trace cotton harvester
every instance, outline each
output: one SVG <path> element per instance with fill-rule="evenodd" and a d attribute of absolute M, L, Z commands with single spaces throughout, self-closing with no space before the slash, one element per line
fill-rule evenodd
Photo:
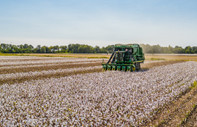
<path fill-rule="evenodd" d="M 112 54 L 107 63 L 102 63 L 103 69 L 104 70 L 111 70 L 128 71 L 139 71 L 140 69 L 140 63 L 143 63 L 145 59 L 143 51 L 141 47 L 137 44 L 131 44 L 125 45 L 118 44 L 114 45 L 114 50 Z"/>

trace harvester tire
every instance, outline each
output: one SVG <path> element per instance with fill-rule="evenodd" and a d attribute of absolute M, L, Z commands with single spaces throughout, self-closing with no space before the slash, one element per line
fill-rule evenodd
<path fill-rule="evenodd" d="M 136 71 L 139 71 L 141 69 L 140 64 L 141 63 L 135 63 L 136 69 Z"/>

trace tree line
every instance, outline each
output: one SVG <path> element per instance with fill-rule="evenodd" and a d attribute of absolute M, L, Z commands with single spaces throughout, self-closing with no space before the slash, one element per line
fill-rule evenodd
<path fill-rule="evenodd" d="M 31 45 L 27 44 L 16 45 L 10 44 L 1 43 L 0 46 L 0 52 L 3 53 L 107 53 L 112 51 L 113 50 L 113 46 L 111 45 L 104 47 L 101 48 L 98 46 L 93 47 L 89 45 L 79 44 L 72 44 L 60 46 L 56 45 L 57 46 L 44 46 L 38 45 L 35 47 Z"/>
<path fill-rule="evenodd" d="M 89 45 L 81 44 L 72 44 L 60 46 L 56 45 L 57 46 L 43 46 L 39 45 L 35 47 L 31 45 L 27 44 L 16 45 L 10 44 L 1 43 L 0 46 L 0 52 L 3 53 L 111 53 L 113 50 L 113 45 L 109 45 L 105 47 L 101 47 L 97 46 L 94 47 Z M 180 54 L 181 53 L 192 54 L 197 53 L 197 46 L 192 46 L 194 47 L 189 46 L 182 48 L 181 46 L 177 46 L 173 47 L 172 46 L 164 47 L 157 45 L 141 44 L 141 46 L 143 49 L 144 53 L 176 53 Z"/>
<path fill-rule="evenodd" d="M 169 53 L 168 54 L 172 53 L 179 54 L 192 54 L 197 53 L 197 46 L 192 46 L 194 47 L 188 46 L 187 46 L 184 48 L 180 46 L 176 46 L 174 47 L 170 46 L 166 47 L 163 47 L 159 45 L 152 45 L 152 46 L 148 44 L 141 44 L 141 46 L 143 49 L 145 53 L 153 53 L 151 54 L 156 53 L 167 53 L 165 54 Z"/>

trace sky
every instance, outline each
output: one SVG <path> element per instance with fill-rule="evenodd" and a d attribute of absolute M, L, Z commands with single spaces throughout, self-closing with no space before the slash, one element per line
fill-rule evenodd
<path fill-rule="evenodd" d="M 25 43 L 35 45 L 44 45 L 48 46 L 53 45 L 66 45 L 74 43 L 85 44 L 96 46 L 105 46 L 118 43 L 124 44 L 131 43 L 147 44 L 154 45 L 158 44 L 162 46 L 189 46 L 197 46 L 197 0 L 0 0 L 0 43 L 21 44 Z"/>

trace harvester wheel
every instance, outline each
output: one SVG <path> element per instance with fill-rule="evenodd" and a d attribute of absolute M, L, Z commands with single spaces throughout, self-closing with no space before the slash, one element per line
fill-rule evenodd
<path fill-rule="evenodd" d="M 133 73 L 136 69 L 135 67 L 132 67 L 132 68 Z"/>
<path fill-rule="evenodd" d="M 136 69 L 136 71 L 139 71 L 141 69 L 140 64 L 141 63 L 135 63 Z"/>
<path fill-rule="evenodd" d="M 126 71 L 126 66 L 122 66 L 122 71 Z"/>

